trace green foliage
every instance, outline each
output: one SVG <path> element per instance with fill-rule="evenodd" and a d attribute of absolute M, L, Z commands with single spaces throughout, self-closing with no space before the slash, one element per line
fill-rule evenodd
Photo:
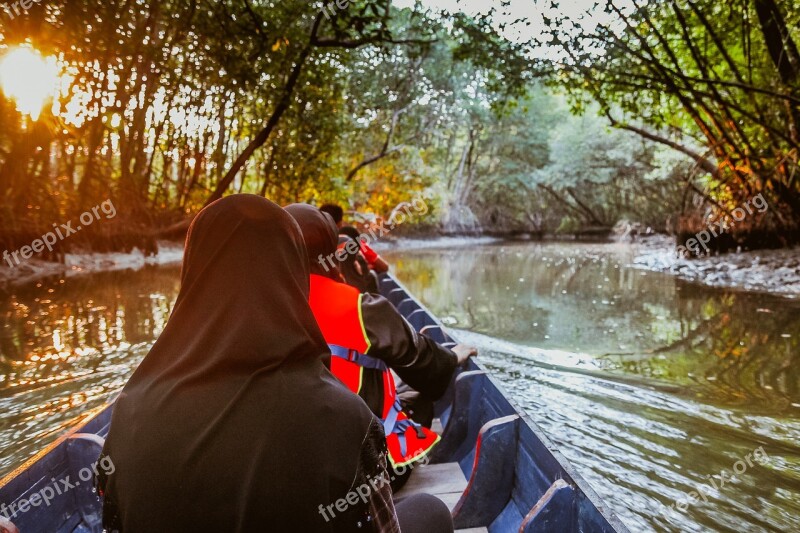
<path fill-rule="evenodd" d="M 568 91 L 576 108 L 585 107 L 588 99 L 596 101 L 615 125 L 642 134 L 650 140 L 670 145 L 692 158 L 703 173 L 695 186 L 706 190 L 717 215 L 760 192 L 768 196 L 773 209 L 760 223 L 785 228 L 795 226 L 800 218 L 800 180 L 796 179 L 800 158 L 800 57 L 796 43 L 800 35 L 796 5 L 787 0 L 759 0 L 729 3 L 706 0 L 675 0 L 643 3 L 609 0 L 589 17 L 567 15 L 554 3 L 547 19 L 548 30 L 541 40 L 561 53 L 541 63 L 557 72 L 550 84 Z"/>
<path fill-rule="evenodd" d="M 437 181 L 430 147 L 459 112 L 464 95 L 450 75 L 455 69 L 491 83 L 471 98 L 499 105 L 507 95 L 518 93 L 525 76 L 520 46 L 504 42 L 487 21 L 436 13 L 422 8 L 399 10 L 386 1 L 358 0 L 344 9 L 322 10 L 323 4 L 300 1 L 269 3 L 244 0 L 189 2 L 183 0 L 141 3 L 78 1 L 45 3 L 30 12 L 41 16 L 42 24 L 12 24 L 0 30 L 0 56 L 25 41 L 45 55 L 55 55 L 67 78 L 57 106 L 47 108 L 38 122 L 29 127 L 9 97 L 0 94 L 0 193 L 5 198 L 0 220 L 5 231 L 30 231 L 68 217 L 112 195 L 120 206 L 120 220 L 160 227 L 199 210 L 240 155 L 261 134 L 268 119 L 277 117 L 277 125 L 225 189 L 266 195 L 278 202 L 333 200 L 385 214 L 401 201 L 408 200 Z M 484 45 L 509 61 L 489 62 Z M 296 86 L 289 83 L 294 71 L 300 71 Z"/>
<path fill-rule="evenodd" d="M 635 220 L 664 231 L 669 217 L 680 210 L 681 190 L 685 175 L 689 170 L 684 158 L 668 157 L 673 154 L 666 149 L 658 149 L 632 133 L 611 128 L 607 120 L 597 115 L 597 106 L 590 104 L 583 116 L 573 115 L 563 98 L 535 86 L 529 96 L 518 102 L 515 111 L 497 123 L 487 136 L 487 141 L 494 149 L 495 156 L 481 171 L 483 177 L 472 200 L 484 226 L 514 231 L 572 233 L 589 226 L 611 227 L 620 220 Z"/>
<path fill-rule="evenodd" d="M 386 0 L 357 0 L 342 10 L 307 1 L 257 2 L 251 0 L 138 2 L 65 0 L 42 3 L 0 28 L 0 57 L 22 42 L 57 58 L 65 74 L 62 91 L 35 124 L 19 114 L 14 100 L 0 92 L 0 223 L 10 246 L 24 234 L 66 219 L 107 198 L 116 198 L 122 228 L 158 228 L 186 218 L 222 192 L 260 193 L 280 203 L 334 201 L 385 216 L 397 205 L 425 192 L 444 221 L 477 220 L 486 230 L 556 231 L 566 219 L 572 227 L 609 226 L 624 218 L 663 228 L 670 217 L 682 211 L 687 191 L 704 191 L 716 211 L 762 191 L 771 199 L 773 222 L 787 224 L 800 214 L 798 147 L 800 60 L 796 51 L 798 13 L 773 0 L 758 0 L 730 5 L 704 0 L 673 0 L 642 5 L 608 1 L 581 20 L 564 14 L 557 1 L 543 7 L 548 30 L 528 43 L 509 40 L 497 17 L 503 1 L 480 16 L 434 11 L 418 1 L 413 8 L 399 9 Z M 532 60 L 533 54 L 547 49 L 547 60 Z"/>

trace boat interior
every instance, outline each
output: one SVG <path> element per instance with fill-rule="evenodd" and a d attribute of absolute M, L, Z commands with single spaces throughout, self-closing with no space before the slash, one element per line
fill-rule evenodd
<path fill-rule="evenodd" d="M 492 376 L 474 360 L 468 368 L 459 372 L 447 393 L 437 404 L 434 428 L 442 434 L 442 440 L 432 452 L 429 461 L 416 467 L 398 497 L 423 492 L 438 496 L 451 508 L 457 530 L 466 532 L 527 533 L 550 531 L 561 532 L 623 532 L 627 530 L 530 419 L 512 402 Z M 19 514 L 13 522 L 0 517 L 0 533 L 23 533 L 43 531 L 59 533 L 101 533 L 101 505 L 91 479 L 79 479 L 79 474 L 97 461 L 110 425 L 112 407 L 107 406 L 82 427 L 66 435 L 0 482 L 0 501 L 18 505 L 57 480 L 70 479 L 75 487 L 51 502 Z M 393 277 L 383 276 L 382 291 L 417 330 L 444 344 L 455 343 L 429 311 L 407 293 Z"/>

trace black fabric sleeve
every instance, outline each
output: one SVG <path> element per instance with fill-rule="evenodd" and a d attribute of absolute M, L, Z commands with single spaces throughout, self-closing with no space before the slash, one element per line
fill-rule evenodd
<path fill-rule="evenodd" d="M 112 533 L 120 533 L 122 526 L 119 516 L 119 509 L 108 493 L 107 489 L 108 485 L 108 474 L 101 468 L 95 480 L 95 487 L 99 496 L 102 498 L 102 505 L 103 513 L 102 520 L 103 530 Z M 103 452 L 100 458 L 110 457 Z"/>
<path fill-rule="evenodd" d="M 337 501 L 347 501 L 348 505 L 345 511 L 328 510 L 333 515 L 331 533 L 400 533 L 390 485 L 390 479 L 386 465 L 387 446 L 382 424 L 373 417 L 362 442 L 357 469 L 353 482 L 346 496 Z"/>
<path fill-rule="evenodd" d="M 383 360 L 404 382 L 430 399 L 437 400 L 445 393 L 457 366 L 457 356 L 450 350 L 439 345 L 424 335 L 418 334 L 387 299 L 379 295 L 363 294 L 361 307 L 364 326 L 371 345 L 367 355 Z"/>
<path fill-rule="evenodd" d="M 395 510 L 387 465 L 387 450 L 383 426 L 374 418 L 362 449 L 360 473 L 359 477 L 363 483 L 369 486 L 368 514 L 374 531 L 381 533 L 401 533 Z"/>

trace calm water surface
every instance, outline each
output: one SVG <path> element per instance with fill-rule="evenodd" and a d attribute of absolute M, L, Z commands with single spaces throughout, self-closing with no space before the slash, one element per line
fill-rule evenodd
<path fill-rule="evenodd" d="M 504 383 L 509 392 L 633 531 L 800 531 L 800 302 L 763 295 L 711 289 L 684 283 L 671 276 L 628 268 L 633 252 L 627 245 L 535 244 L 528 243 L 449 249 L 430 249 L 389 254 L 400 279 L 464 340 L 481 348 L 481 359 Z M 696 502 L 689 503 L 688 494 L 703 491 Z M 686 507 L 669 511 L 677 501 Z"/>
<path fill-rule="evenodd" d="M 800 531 L 800 302 L 759 295 L 707 289 L 682 283 L 669 276 L 630 269 L 631 248 L 615 245 L 513 244 L 418 250 L 389 254 L 402 281 L 465 340 L 480 347 L 482 360 L 633 531 Z M 6 474 L 117 393 L 164 326 L 178 291 L 179 266 L 63 279 L 54 278 L 0 297 L 0 476 Z M 681 512 L 664 509 L 704 486 L 705 496 Z M 765 460 L 755 462 L 730 480 L 737 462 L 756 453 Z M 709 477 L 727 474 L 724 487 L 711 489 Z"/>
<path fill-rule="evenodd" d="M 164 326 L 179 288 L 180 267 L 149 268 L 136 272 L 119 272 L 99 274 L 88 277 L 64 279 L 52 278 L 28 287 L 14 290 L 12 295 L 0 297 L 0 458 L 0 477 L 8 473 L 81 420 L 90 410 L 102 406 L 120 390 Z"/>

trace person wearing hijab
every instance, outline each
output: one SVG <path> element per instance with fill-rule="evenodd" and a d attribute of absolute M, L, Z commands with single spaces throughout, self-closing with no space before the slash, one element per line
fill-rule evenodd
<path fill-rule="evenodd" d="M 309 267 L 303 238 L 297 224 L 283 209 L 262 197 L 236 194 L 211 204 L 195 218 L 188 233 L 179 295 L 164 331 L 122 391 L 116 403 L 103 453 L 115 466 L 113 474 L 99 477 L 98 488 L 104 499 L 104 528 L 124 533 L 193 532 L 398 532 L 399 527 L 388 484 L 374 481 L 387 479 L 384 431 L 363 401 L 345 388 L 326 368 L 331 355 L 309 306 Z"/>
<path fill-rule="evenodd" d="M 329 214 L 332 218 L 338 229 L 340 234 L 348 236 L 352 238 L 358 242 L 363 256 L 366 260 L 370 269 L 378 273 L 388 272 L 390 267 L 388 263 L 361 238 L 358 230 L 351 226 L 344 226 L 344 211 L 342 207 L 336 204 L 326 203 L 318 208 L 323 212 Z"/>
<path fill-rule="evenodd" d="M 366 242 L 358 230 L 352 226 L 346 226 L 339 224 L 339 234 L 349 236 L 359 243 L 360 250 L 368 265 L 371 270 L 377 273 L 384 273 L 389 271 L 390 267 L 388 263 Z"/>
<path fill-rule="evenodd" d="M 360 251 L 357 247 L 358 241 L 340 233 L 339 238 L 337 251 L 343 250 L 344 256 L 343 260 L 339 263 L 339 270 L 346 283 L 362 292 L 379 293 L 378 280 L 374 271 L 370 270 L 367 262 Z M 350 251 L 355 251 L 355 253 L 348 253 L 348 245 Z"/>
<path fill-rule="evenodd" d="M 359 394 L 382 421 L 387 438 L 390 465 L 396 473 L 393 488 L 398 489 L 407 481 L 410 470 L 405 467 L 423 460 L 440 439 L 434 432 L 411 421 L 400 405 L 392 370 L 408 385 L 432 401 L 439 399 L 447 389 L 458 365 L 465 363 L 476 350 L 458 345 L 452 351 L 417 333 L 388 300 L 379 295 L 363 293 L 340 282 L 338 270 L 319 260 L 336 251 L 338 240 L 336 225 L 329 215 L 308 204 L 294 204 L 285 208 L 298 223 L 303 234 L 311 268 L 310 302 L 312 311 L 333 354 L 331 365 L 332 372 L 355 393 Z"/>

